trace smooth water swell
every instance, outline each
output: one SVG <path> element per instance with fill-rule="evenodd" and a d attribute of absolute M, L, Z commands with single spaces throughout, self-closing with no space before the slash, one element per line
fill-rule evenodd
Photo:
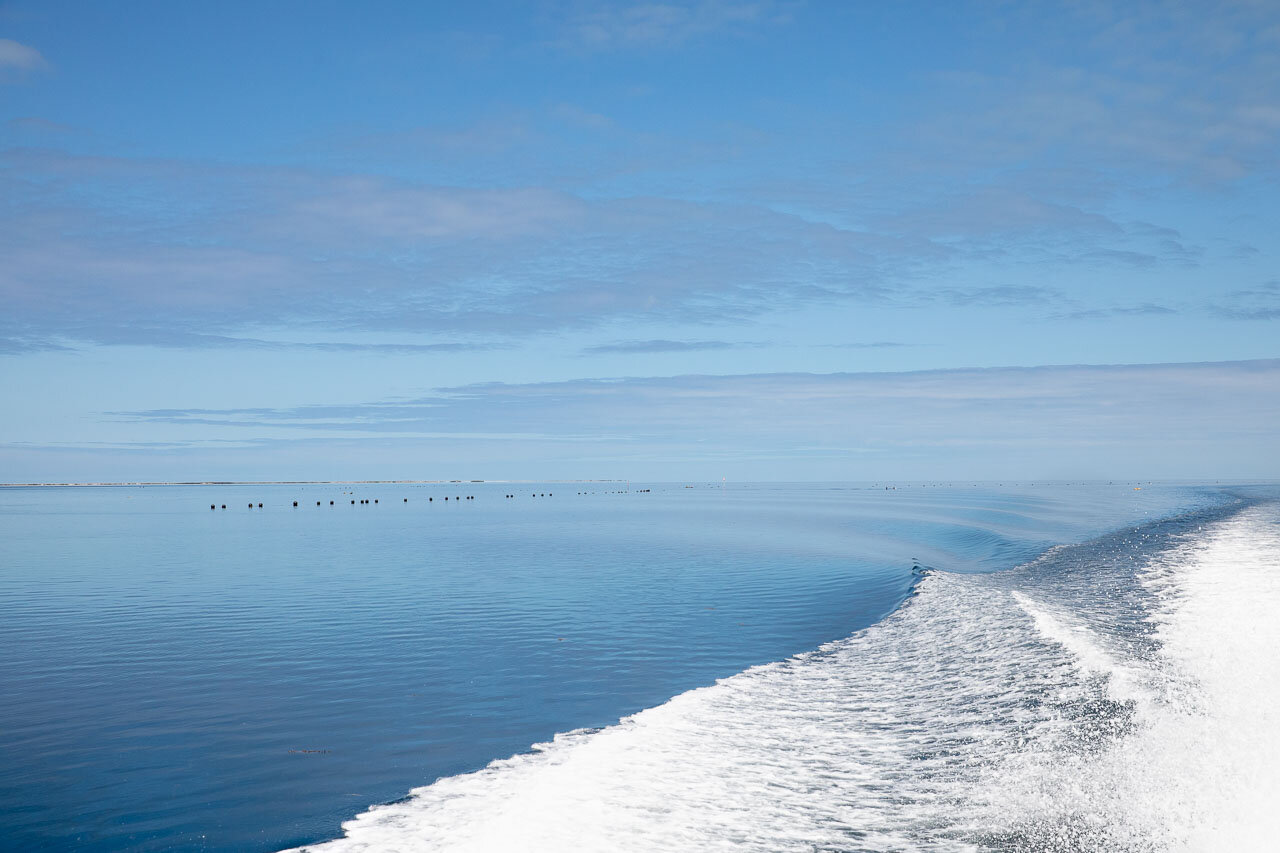
<path fill-rule="evenodd" d="M 1197 851 L 1266 849 L 1280 831 L 1274 804 L 1280 801 L 1280 619 L 1280 511 L 1264 502 L 1223 517 L 1191 518 L 1173 529 L 1114 536 L 1083 549 L 1100 578 L 1078 570 L 1082 554 L 1059 549 L 1018 573 L 984 576 L 935 573 L 922 580 L 913 603 L 873 627 L 808 654 L 748 670 L 602 729 L 576 731 L 474 773 L 442 779 L 398 803 L 376 807 L 344 825 L 346 837 L 311 850 L 832 850 Z M 1136 594 L 1112 598 L 1106 590 L 1126 573 Z"/>

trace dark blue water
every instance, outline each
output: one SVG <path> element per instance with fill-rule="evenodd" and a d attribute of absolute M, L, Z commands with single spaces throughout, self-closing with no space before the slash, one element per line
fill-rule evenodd
<path fill-rule="evenodd" d="M 916 583 L 920 564 L 969 573 L 1011 568 L 1052 546 L 1221 499 L 1210 488 L 1112 485 L 981 487 L 752 486 L 456 484 L 452 485 L 9 488 L 0 490 L 0 830 L 8 848 L 62 850 L 277 849 L 335 836 L 343 819 L 440 777 L 471 771 L 572 728 L 603 726 L 696 686 L 845 637 L 893 612 Z"/>

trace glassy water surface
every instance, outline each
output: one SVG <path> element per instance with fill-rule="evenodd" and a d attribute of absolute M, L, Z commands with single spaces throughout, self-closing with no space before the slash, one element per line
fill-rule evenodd
<path fill-rule="evenodd" d="M 960 575 L 1013 568 L 1054 546 L 1237 498 L 1212 487 L 1104 485 L 870 487 L 866 485 L 487 484 L 5 488 L 0 494 L 0 832 L 14 850 L 274 850 L 338 837 L 342 821 L 442 777 L 466 774 L 567 731 L 604 727 L 691 689 L 845 638 L 894 612 L 929 567 Z"/>

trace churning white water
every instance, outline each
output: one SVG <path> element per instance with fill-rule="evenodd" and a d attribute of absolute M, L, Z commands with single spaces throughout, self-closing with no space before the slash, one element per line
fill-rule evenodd
<path fill-rule="evenodd" d="M 574 731 L 474 773 L 438 780 L 394 804 L 374 807 L 344 825 L 345 837 L 310 849 L 330 851 L 628 851 L 717 850 L 800 851 L 1237 851 L 1269 850 L 1280 836 L 1280 518 L 1265 503 L 1179 534 L 1151 549 L 1109 554 L 1144 604 L 1120 606 L 1100 584 L 1091 593 L 1089 572 L 1055 575 L 1054 552 L 1018 575 L 928 575 L 910 604 L 866 631 L 789 660 L 757 667 L 597 730 Z"/>

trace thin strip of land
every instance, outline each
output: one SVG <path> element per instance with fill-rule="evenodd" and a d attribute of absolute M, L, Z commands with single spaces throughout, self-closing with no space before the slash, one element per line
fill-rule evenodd
<path fill-rule="evenodd" d="M 603 483 L 626 482 L 623 480 L 607 479 L 551 480 L 456 480 L 441 480 L 330 480 L 308 481 L 144 481 L 92 482 L 54 482 L 0 483 L 0 487 L 85 487 L 128 486 L 224 486 L 295 485 L 367 485 L 380 484 L 403 485 L 473 483 Z"/>

